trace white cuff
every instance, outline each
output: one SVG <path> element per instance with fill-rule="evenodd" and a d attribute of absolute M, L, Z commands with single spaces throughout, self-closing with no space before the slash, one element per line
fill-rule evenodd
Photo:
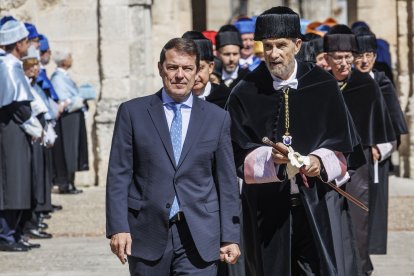
<path fill-rule="evenodd" d="M 349 174 L 347 172 L 347 164 L 345 156 L 340 152 L 330 150 L 325 148 L 321 148 L 312 152 L 311 155 L 315 155 L 315 156 L 319 157 L 325 170 L 327 177 L 326 181 L 329 182 L 335 180 L 337 187 L 347 182 L 349 178 Z"/>
<path fill-rule="evenodd" d="M 19 126 L 27 133 L 27 134 L 34 138 L 39 138 L 42 136 L 43 128 L 41 124 L 37 118 L 31 117 L 29 119 Z"/>
<path fill-rule="evenodd" d="M 272 159 L 271 155 L 272 151 L 272 147 L 263 146 L 256 149 L 249 153 L 245 159 L 244 164 L 244 177 L 246 184 L 269 183 L 274 182 L 278 182 L 283 181 L 278 178 L 277 173 L 279 169 L 279 165 L 275 164 Z"/>
<path fill-rule="evenodd" d="M 378 144 L 376 146 L 378 149 L 380 153 L 381 157 L 379 161 L 381 162 L 381 161 L 385 160 L 390 157 L 393 152 L 396 148 L 396 141 L 391 142 Z"/>

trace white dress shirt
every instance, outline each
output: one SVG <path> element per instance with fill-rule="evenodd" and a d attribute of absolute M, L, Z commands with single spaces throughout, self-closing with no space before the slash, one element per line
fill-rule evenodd
<path fill-rule="evenodd" d="M 203 100 L 206 100 L 206 96 L 207 97 L 210 95 L 212 86 L 210 80 L 206 85 L 202 94 L 197 97 L 201 99 Z"/>

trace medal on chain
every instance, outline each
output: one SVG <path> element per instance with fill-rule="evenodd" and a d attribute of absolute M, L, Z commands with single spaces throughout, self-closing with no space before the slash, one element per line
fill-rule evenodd
<path fill-rule="evenodd" d="M 289 92 L 290 88 L 288 87 L 287 87 L 283 89 L 283 90 L 285 102 L 285 133 L 282 137 L 282 140 L 283 144 L 289 147 L 292 143 L 292 137 L 289 132 L 290 123 L 289 118 Z"/>

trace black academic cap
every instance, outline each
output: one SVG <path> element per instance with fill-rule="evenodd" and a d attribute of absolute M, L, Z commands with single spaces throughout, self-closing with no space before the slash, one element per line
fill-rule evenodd
<path fill-rule="evenodd" d="M 324 52 L 346 51 L 357 52 L 357 46 L 355 36 L 354 34 L 348 26 L 341 24 L 339 24 L 332 27 L 331 30 L 326 33 L 324 37 Z"/>
<path fill-rule="evenodd" d="M 212 42 L 205 37 L 201 32 L 197 31 L 187 31 L 187 32 L 183 34 L 182 38 L 192 39 L 196 44 L 198 48 L 200 55 L 200 60 L 211 61 L 215 60 L 214 59 Z"/>
<path fill-rule="evenodd" d="M 224 46 L 229 45 L 235 45 L 240 46 L 241 49 L 243 46 L 241 35 L 237 29 L 234 25 L 223 25 L 219 30 L 215 38 L 216 42 L 216 49 L 219 49 Z"/>
<path fill-rule="evenodd" d="M 304 40 L 302 43 L 300 50 L 296 55 L 296 59 L 299 61 L 306 62 L 310 62 L 315 63 L 316 61 L 316 57 L 318 53 L 316 53 L 316 49 L 315 45 L 316 39 L 312 40 Z"/>
<path fill-rule="evenodd" d="M 360 26 L 354 29 L 354 33 L 356 37 L 357 45 L 357 51 L 358 53 L 371 52 L 376 52 L 377 50 L 377 42 L 375 34 L 371 32 L 369 28 L 365 26 Z"/>
<path fill-rule="evenodd" d="M 257 17 L 255 31 L 255 37 L 254 39 L 258 41 L 269 38 L 301 38 L 302 36 L 300 29 L 300 20 L 299 15 L 289 8 L 288 7 L 278 6 L 267 10 Z"/>
<path fill-rule="evenodd" d="M 212 74 L 215 74 L 220 80 L 222 77 L 222 63 L 220 59 L 216 57 L 214 57 L 215 66 L 214 67 Z"/>
<path fill-rule="evenodd" d="M 321 53 L 324 52 L 323 45 L 323 40 L 322 36 L 319 35 L 314 33 L 306 33 L 303 37 L 303 41 L 307 41 L 312 42 L 310 45 L 312 48 L 315 55 L 316 56 Z M 303 48 L 303 44 L 302 42 L 302 46 Z"/>

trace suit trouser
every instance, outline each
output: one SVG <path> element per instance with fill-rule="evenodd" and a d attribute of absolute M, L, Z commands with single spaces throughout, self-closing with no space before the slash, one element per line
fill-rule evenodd
<path fill-rule="evenodd" d="M 16 241 L 15 237 L 16 233 L 16 229 L 17 229 L 22 215 L 22 211 L 20 210 L 3 210 L 1 211 L 0 212 L 0 239 L 1 241 L 5 241 L 9 243 L 15 243 Z"/>
<path fill-rule="evenodd" d="M 131 276 L 151 276 L 186 275 L 209 276 L 215 276 L 217 269 L 217 262 L 205 262 L 200 256 L 195 245 L 185 219 L 170 225 L 167 245 L 164 253 L 160 260 L 154 261 L 147 261 L 136 257 L 128 256 L 129 268 Z"/>

